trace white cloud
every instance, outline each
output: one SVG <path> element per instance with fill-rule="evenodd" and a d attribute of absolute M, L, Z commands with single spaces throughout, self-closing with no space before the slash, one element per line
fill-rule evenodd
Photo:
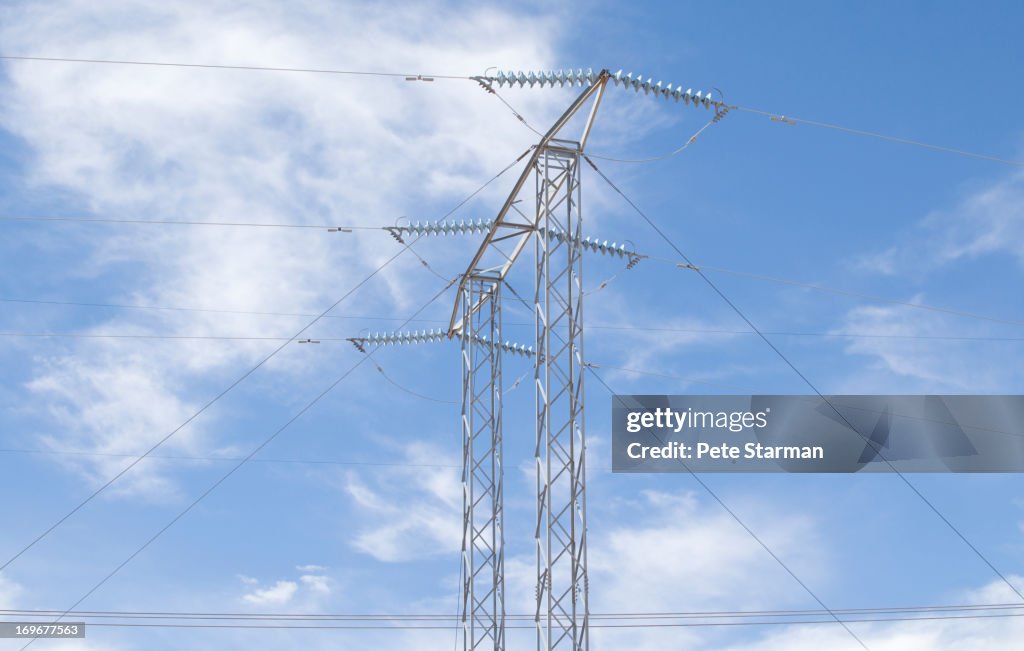
<path fill-rule="evenodd" d="M 327 568 L 323 566 L 317 565 L 301 565 L 296 567 L 296 569 L 302 572 L 321 572 L 326 570 Z"/>
<path fill-rule="evenodd" d="M 280 606 L 287 605 L 295 595 L 298 590 L 298 584 L 293 581 L 289 581 L 281 580 L 276 582 L 273 586 L 266 588 L 258 588 L 244 595 L 242 598 L 245 602 L 259 606 L 265 606 L 269 605 Z"/>
<path fill-rule="evenodd" d="M 307 575 L 300 576 L 300 580 L 304 586 L 312 592 L 322 596 L 326 596 L 331 594 L 330 582 L 327 576 L 319 575 Z"/>
<path fill-rule="evenodd" d="M 971 192 L 951 209 L 935 211 L 919 222 L 906 242 L 866 256 L 855 263 L 860 269 L 889 275 L 911 271 L 925 271 L 962 260 L 998 254 L 1013 256 L 1024 267 L 1024 173 L 1016 173 Z"/>
<path fill-rule="evenodd" d="M 789 600 L 805 600 L 806 596 L 747 533 L 730 517 L 712 504 L 704 505 L 691 493 L 677 494 L 646 490 L 637 503 L 623 503 L 618 511 L 643 514 L 612 527 L 605 526 L 605 532 L 595 536 L 590 548 L 592 584 L 599 587 L 594 608 L 607 612 L 664 610 L 667 603 L 680 610 L 728 607 L 757 607 Z M 761 506 L 753 527 L 772 549 L 812 585 L 823 572 L 814 523 L 803 516 L 767 513 L 773 509 Z"/>
<path fill-rule="evenodd" d="M 461 538 L 462 489 L 458 469 L 453 467 L 395 467 L 378 468 L 371 474 L 363 475 L 354 471 L 347 474 L 345 488 L 355 505 L 365 516 L 352 532 L 352 543 L 355 548 L 381 561 L 396 562 L 454 552 L 459 549 Z M 445 454 L 423 443 L 410 443 L 404 449 L 402 461 L 412 464 L 438 464 Z"/>
<path fill-rule="evenodd" d="M 41 360 L 41 366 L 45 371 L 27 385 L 31 392 L 46 403 L 49 418 L 58 428 L 60 435 L 41 435 L 41 442 L 50 449 L 83 449 L 103 454 L 139 454 L 187 418 L 195 408 L 175 395 L 183 389 L 174 379 L 160 376 L 143 355 L 129 354 L 120 346 L 107 347 L 101 344 L 91 347 L 92 359 L 82 360 L 72 357 L 55 360 Z M 128 476 L 129 482 L 113 487 L 115 491 L 138 491 L 154 497 L 173 495 L 174 487 L 158 469 L 161 463 L 153 458 L 140 463 L 140 471 Z M 119 456 L 90 458 L 56 456 L 58 462 L 85 475 L 92 484 L 99 485 L 121 470 L 129 461 Z M 194 430 L 186 429 L 169 442 L 166 449 L 187 454 L 197 452 L 199 445 Z"/>
<path fill-rule="evenodd" d="M 840 327 L 833 329 L 835 333 L 852 332 L 884 335 L 880 337 L 851 338 L 844 347 L 847 354 L 869 357 L 873 360 L 844 381 L 843 392 L 963 393 L 1011 392 L 1024 381 L 1024 375 L 1019 366 L 1006 363 L 1007 346 L 1019 346 L 1014 342 L 983 342 L 967 340 L 928 339 L 950 335 L 950 320 L 942 316 L 894 306 L 861 306 L 848 311 Z M 961 325 L 953 332 L 966 337 L 992 336 L 999 331 L 979 325 Z M 923 302 L 923 296 L 914 296 L 910 302 Z"/>
<path fill-rule="evenodd" d="M 939 262 L 950 262 L 960 259 L 998 253 L 1006 253 L 1014 256 L 1024 265 L 1024 173 L 1018 173 L 977 191 L 968 197 L 952 211 L 931 216 L 923 224 L 936 235 Z"/>
<path fill-rule="evenodd" d="M 297 568 L 302 573 L 295 579 L 281 579 L 264 586 L 261 581 L 253 577 L 242 575 L 238 577 L 246 589 L 240 599 L 246 603 L 258 606 L 286 606 L 299 610 L 316 611 L 326 599 L 334 593 L 334 580 L 323 572 L 327 569 L 316 565 L 304 565 Z"/>
<path fill-rule="evenodd" d="M 380 225 L 419 211 L 423 205 L 452 204 L 510 161 L 535 138 L 489 95 L 470 82 L 408 83 L 400 79 L 124 66 L 7 62 L 0 125 L 25 142 L 33 154 L 27 176 L 39 193 L 61 190 L 76 198 L 75 211 L 120 218 Z M 42 8 L 27 2 L 5 9 L 0 35 L 4 53 L 36 53 L 43 42 L 48 56 L 202 62 L 474 74 L 496 62 L 527 67 L 550 65 L 558 39 L 553 20 L 491 7 L 447 8 L 433 4 L 394 6 L 317 2 L 285 7 L 275 3 L 184 2 L 161 6 L 127 0 L 99 5 L 69 0 Z M 316 313 L 397 249 L 386 237 L 373 234 L 330 237 L 318 232 L 138 227 L 76 230 L 71 234 L 89 257 L 83 268 L 54 271 L 94 279 L 119 278 L 106 297 L 114 302 Z M 144 342 L 121 340 L 74 344 L 64 353 L 40 352 L 28 390 L 51 434 L 46 444 L 100 452 L 136 453 L 160 438 L 276 343 Z M 191 312 L 138 313 L 124 312 L 92 328 L 94 332 L 291 335 L 301 321 Z M 360 295 L 363 312 L 407 310 L 423 296 L 416 285 L 423 272 L 400 274 L 401 264 L 381 278 L 386 291 Z M 175 492 L 168 468 L 148 462 L 124 478 L 122 493 L 164 499 Z M 566 91 L 517 94 L 516 105 L 539 121 L 547 120 L 567 99 Z M 178 448 L 196 454 L 214 448 L 210 414 L 175 437 Z M 272 365 L 277 372 L 312 372 L 320 368 L 312 352 L 288 349 Z M 94 485 L 116 472 L 121 463 L 83 458 L 71 467 Z"/>

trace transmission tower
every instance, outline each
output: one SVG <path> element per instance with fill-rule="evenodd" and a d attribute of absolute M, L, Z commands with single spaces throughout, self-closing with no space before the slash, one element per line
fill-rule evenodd
<path fill-rule="evenodd" d="M 481 337 L 480 324 L 494 328 L 494 315 L 500 315 L 500 285 L 533 236 L 536 255 L 534 309 L 536 327 L 534 380 L 536 400 L 535 459 L 537 478 L 537 502 L 535 540 L 537 563 L 535 624 L 539 651 L 588 650 L 588 591 L 586 541 L 584 395 L 583 391 L 582 256 L 580 165 L 582 153 L 610 75 L 603 70 L 540 140 L 462 279 L 448 335 L 462 335 L 465 379 L 467 359 L 478 359 Z M 464 621 L 468 619 L 465 649 L 478 649 L 478 641 L 494 641 L 494 650 L 501 650 L 504 636 L 499 632 L 469 630 L 478 622 L 485 628 L 498 621 L 492 614 L 498 600 L 483 603 L 474 597 L 477 586 L 468 580 L 464 586 Z M 481 390 L 482 382 L 463 382 L 463 429 L 467 427 L 465 413 L 480 417 L 496 405 L 500 410 L 500 385 L 493 385 L 501 376 L 491 370 L 488 390 Z M 578 141 L 559 138 L 561 131 L 591 99 L 591 108 Z M 466 570 L 490 563 L 500 569 L 500 552 L 471 546 Z M 533 175 L 535 187 L 535 210 L 529 216 L 516 206 L 518 196 Z M 465 514 L 464 530 L 474 535 L 477 504 L 469 493 Z M 494 572 L 493 595 L 503 595 L 501 572 Z M 501 531 L 500 504 L 493 508 L 493 531 Z M 478 462 L 475 451 L 464 453 L 474 473 Z M 494 493 L 500 497 L 500 480 L 489 477 Z M 489 348 L 497 356 L 496 335 L 490 333 Z M 500 470 L 500 449 L 491 452 L 499 462 L 490 466 Z M 491 423 L 500 428 L 500 419 L 490 412 Z M 468 445 L 479 442 L 477 429 Z"/>
<path fill-rule="evenodd" d="M 351 340 L 362 351 L 365 344 L 408 344 L 458 337 L 461 343 L 462 377 L 463 484 L 464 492 L 462 614 L 465 650 L 487 649 L 505 651 L 501 355 L 508 353 L 534 359 L 536 500 L 536 635 L 538 651 L 589 651 L 586 498 L 582 253 L 589 252 L 629 259 L 628 270 L 645 257 L 621 245 L 583 238 L 580 162 L 608 82 L 691 106 L 715 109 L 717 120 L 729 107 L 705 94 L 628 74 L 577 70 L 568 72 L 506 73 L 474 78 L 488 91 L 496 85 L 586 87 L 531 151 L 529 161 L 493 221 L 419 223 L 388 228 L 401 243 L 403 232 L 421 236 L 484 233 L 484 240 L 461 278 L 448 330 L 381 334 Z M 535 348 L 501 340 L 501 290 L 508 274 L 533 237 L 536 260 L 534 279 Z M 561 133 L 589 102 L 590 108 L 578 139 L 566 139 Z M 516 205 L 532 176 L 534 183 L 534 208 L 528 215 Z"/>

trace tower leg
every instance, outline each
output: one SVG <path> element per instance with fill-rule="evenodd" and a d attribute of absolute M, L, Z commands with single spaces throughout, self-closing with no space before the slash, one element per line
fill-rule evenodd
<path fill-rule="evenodd" d="M 462 475 L 464 513 L 462 555 L 463 562 L 462 617 L 465 651 L 478 650 L 505 651 L 503 502 L 501 344 L 500 280 L 484 275 L 472 275 L 462 288 L 463 326 L 461 334 L 463 467 Z"/>
<path fill-rule="evenodd" d="M 537 560 L 537 598 L 535 615 L 538 651 L 568 650 L 584 651 L 588 649 L 588 597 L 586 537 L 583 338 L 582 333 L 582 274 L 579 166 L 581 149 L 578 143 L 552 139 L 539 153 L 535 167 L 537 219 L 535 295 L 536 337 L 536 362 L 535 371 L 536 415 L 537 517 L 535 533 Z"/>

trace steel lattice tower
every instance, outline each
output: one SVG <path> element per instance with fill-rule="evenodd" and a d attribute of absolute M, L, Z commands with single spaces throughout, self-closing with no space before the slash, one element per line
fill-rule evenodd
<path fill-rule="evenodd" d="M 536 538 L 537 564 L 537 597 L 535 617 L 538 649 L 584 650 L 588 648 L 588 589 L 586 555 L 585 458 L 583 372 L 582 271 L 579 167 L 581 151 L 579 143 L 551 139 L 542 149 L 535 166 L 537 219 L 535 292 L 536 342 L 537 355 L 535 359 L 537 507 Z"/>
<path fill-rule="evenodd" d="M 503 509 L 501 339 L 500 280 L 491 274 L 471 275 L 462 288 L 463 326 L 461 330 L 463 467 L 462 475 L 464 512 L 462 552 L 463 566 L 462 611 L 464 648 L 468 651 L 480 649 L 503 650 L 505 629 Z"/>
<path fill-rule="evenodd" d="M 584 251 L 629 258 L 628 270 L 644 257 L 623 245 L 582 237 L 580 162 L 608 82 L 694 107 L 715 108 L 717 122 L 731 107 L 707 95 L 631 74 L 587 71 L 502 73 L 472 78 L 493 93 L 492 84 L 514 86 L 587 86 L 534 147 L 519 158 L 530 158 L 494 221 L 424 223 L 388 228 L 401 243 L 404 231 L 421 236 L 486 232 L 485 238 L 461 279 L 448 330 L 385 334 L 351 339 L 361 351 L 365 344 L 405 344 L 459 337 L 462 345 L 462 412 L 464 497 L 462 615 L 465 649 L 505 649 L 501 355 L 505 352 L 533 358 L 536 407 L 535 450 L 537 501 L 535 536 L 537 574 L 535 619 L 538 651 L 589 651 L 587 553 L 582 258 Z M 501 340 L 501 289 L 511 268 L 533 238 L 535 246 L 534 302 L 536 349 Z M 558 136 L 588 102 L 592 102 L 578 141 Z M 535 183 L 535 211 L 527 215 L 516 205 L 531 176 Z"/>
<path fill-rule="evenodd" d="M 593 245 L 581 237 L 580 159 L 610 75 L 602 70 L 532 149 L 529 161 L 489 229 L 482 244 L 462 278 L 447 335 L 461 337 L 463 356 L 463 407 L 465 507 L 463 553 L 466 576 L 463 586 L 465 648 L 504 648 L 501 464 L 500 288 L 515 261 L 533 237 L 536 254 L 534 309 L 536 318 L 536 350 L 535 359 L 537 506 L 535 537 L 537 560 L 536 613 L 537 648 L 541 651 L 585 651 L 589 648 L 586 554 L 585 459 L 582 317 L 582 250 Z M 591 108 L 578 142 L 556 138 L 561 131 L 591 99 Z M 528 216 L 515 203 L 532 175 L 536 186 L 536 210 Z M 492 576 L 493 583 L 484 587 L 483 582 Z"/>

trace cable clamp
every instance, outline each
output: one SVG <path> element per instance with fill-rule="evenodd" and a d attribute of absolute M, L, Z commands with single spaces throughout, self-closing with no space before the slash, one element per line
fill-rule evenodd
<path fill-rule="evenodd" d="M 692 263 L 679 263 L 676 265 L 678 268 L 689 269 L 700 273 L 700 268 Z"/>

